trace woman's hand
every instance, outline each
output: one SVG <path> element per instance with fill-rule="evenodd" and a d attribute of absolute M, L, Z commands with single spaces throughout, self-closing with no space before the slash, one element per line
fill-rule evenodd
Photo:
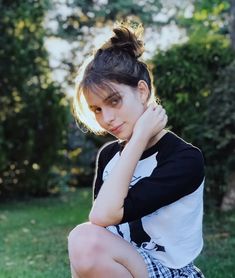
<path fill-rule="evenodd" d="M 147 142 L 153 137 L 163 130 L 166 126 L 168 117 L 167 117 L 165 109 L 160 105 L 154 103 L 149 105 L 149 106 L 146 110 L 137 121 L 134 127 L 132 136 L 139 136 L 143 139 L 147 139 Z"/>

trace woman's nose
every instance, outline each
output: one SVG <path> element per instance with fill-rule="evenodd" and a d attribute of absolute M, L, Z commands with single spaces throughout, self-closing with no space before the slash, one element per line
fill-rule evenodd
<path fill-rule="evenodd" d="M 114 109 L 103 109 L 103 120 L 106 124 L 110 124 L 115 118 L 115 114 L 113 110 Z"/>

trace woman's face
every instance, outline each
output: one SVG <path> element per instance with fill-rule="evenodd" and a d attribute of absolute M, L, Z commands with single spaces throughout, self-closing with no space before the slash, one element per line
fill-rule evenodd
<path fill-rule="evenodd" d="M 114 83 L 112 81 L 111 85 L 114 91 L 113 93 L 107 92 L 102 92 L 102 97 L 98 94 L 93 93 L 91 92 L 86 94 L 85 97 L 89 107 L 94 114 L 97 121 L 101 127 L 109 133 L 118 138 L 124 140 L 129 140 L 132 134 L 134 126 L 136 122 L 146 109 L 146 105 L 143 105 L 143 98 L 138 88 L 134 88 L 127 85 Z"/>

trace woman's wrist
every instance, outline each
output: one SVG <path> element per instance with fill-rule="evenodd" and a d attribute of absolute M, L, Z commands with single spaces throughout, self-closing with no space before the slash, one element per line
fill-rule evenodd
<path fill-rule="evenodd" d="M 144 150 L 146 147 L 149 141 L 148 135 L 147 137 L 146 134 L 141 134 L 140 132 L 136 132 L 134 133 L 133 133 L 129 141 L 127 142 L 126 147 L 128 146 L 132 146 L 132 145 L 139 149 Z"/>

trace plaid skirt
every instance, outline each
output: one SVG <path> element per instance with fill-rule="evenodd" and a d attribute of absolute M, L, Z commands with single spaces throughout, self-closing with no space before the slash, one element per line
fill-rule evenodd
<path fill-rule="evenodd" d="M 142 249 L 137 247 L 136 249 L 140 254 L 143 258 L 147 267 L 148 273 L 148 277 L 151 278 L 200 278 L 204 278 L 204 276 L 200 270 L 192 263 L 189 264 L 184 267 L 179 269 L 175 269 L 169 268 L 163 265 L 156 259 L 151 257 L 147 252 Z"/>

